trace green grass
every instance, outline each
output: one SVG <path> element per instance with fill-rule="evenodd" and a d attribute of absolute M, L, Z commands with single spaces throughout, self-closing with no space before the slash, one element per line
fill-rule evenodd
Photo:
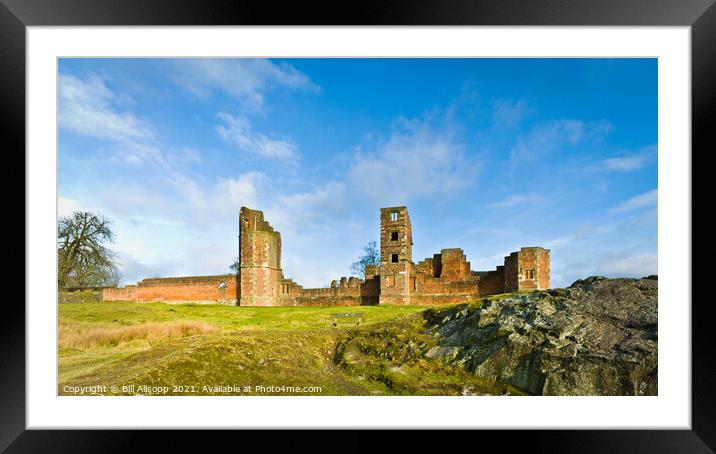
<path fill-rule="evenodd" d="M 434 338 L 423 331 L 426 320 L 440 315 L 441 309 L 409 306 L 329 307 L 291 307 L 259 308 L 212 305 L 107 302 L 59 305 L 59 321 L 64 333 L 70 332 L 79 336 L 99 328 L 111 331 L 135 325 L 192 321 L 201 321 L 218 328 L 214 332 L 169 339 L 151 344 L 145 339 L 134 339 L 114 345 L 59 349 L 59 393 L 64 395 L 63 386 L 124 385 L 168 386 L 171 390 L 167 394 L 208 394 L 202 386 L 250 385 L 277 386 L 319 386 L 321 395 L 458 395 L 467 392 L 483 394 L 503 394 L 509 390 L 505 386 L 480 379 L 464 371 L 424 357 L 424 352 L 436 344 Z M 359 326 L 346 321 L 333 328 L 331 313 L 364 313 L 363 323 Z M 174 385 L 189 386 L 188 392 L 171 389 Z M 297 394 L 290 390 L 283 392 L 266 392 L 272 395 Z M 120 390 L 106 394 L 137 394 Z M 263 394 L 253 390 L 244 394 Z"/>
<path fill-rule="evenodd" d="M 221 305 L 194 304 L 138 303 L 116 302 L 106 302 L 95 304 L 60 304 L 59 316 L 61 321 L 105 327 L 129 325 L 153 322 L 166 322 L 188 320 L 201 320 L 217 326 L 226 331 L 241 330 L 261 330 L 265 329 L 288 330 L 321 328 L 329 326 L 331 319 L 330 315 L 334 313 L 365 313 L 364 324 L 378 323 L 398 316 L 422 311 L 426 307 L 408 306 L 319 307 L 236 307 Z"/>

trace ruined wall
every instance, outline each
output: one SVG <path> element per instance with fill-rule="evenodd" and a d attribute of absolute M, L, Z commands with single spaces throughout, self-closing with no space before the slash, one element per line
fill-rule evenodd
<path fill-rule="evenodd" d="M 103 301 L 167 302 L 186 302 L 235 304 L 237 300 L 237 279 L 235 275 L 201 276 L 165 278 L 155 278 L 145 279 L 134 285 L 128 285 L 123 288 L 108 288 L 103 290 Z"/>
<path fill-rule="evenodd" d="M 466 261 L 466 257 L 462 249 L 456 248 L 450 249 L 443 249 L 440 254 L 440 269 L 439 276 L 444 279 L 455 280 L 459 280 L 467 278 L 470 274 L 470 263 Z"/>
<path fill-rule="evenodd" d="M 428 275 L 434 277 L 438 277 L 440 274 L 439 268 L 440 258 L 440 254 L 435 254 L 435 258 L 427 258 L 417 263 L 414 268 L 416 273 L 420 273 Z"/>
<path fill-rule="evenodd" d="M 454 248 L 450 249 L 443 249 L 440 253 L 418 263 L 412 270 L 409 287 L 409 303 L 418 305 L 447 304 L 474 301 L 479 298 L 480 292 L 479 284 L 480 279 L 477 275 L 470 272 L 470 265 L 461 249 Z"/>
<path fill-rule="evenodd" d="M 380 213 L 380 264 L 378 272 L 380 276 L 380 289 L 379 304 L 410 304 L 409 294 L 411 282 L 412 258 L 412 228 L 406 206 L 395 207 L 381 208 Z"/>
<path fill-rule="evenodd" d="M 505 292 L 505 265 L 496 266 L 496 270 L 485 272 L 479 272 L 480 281 L 479 286 L 481 296 L 497 294 Z"/>
<path fill-rule="evenodd" d="M 295 305 L 304 306 L 357 306 L 362 304 L 360 287 L 335 287 L 333 288 L 327 288 L 305 289 L 300 296 L 296 298 Z"/>
<path fill-rule="evenodd" d="M 103 301 L 136 301 L 136 285 L 126 285 L 125 287 L 107 288 L 103 289 L 102 296 Z"/>
<path fill-rule="evenodd" d="M 520 290 L 540 290 L 549 288 L 549 250 L 539 247 L 525 247 L 520 249 L 518 257 L 518 278 Z"/>
<path fill-rule="evenodd" d="M 290 280 L 284 280 L 279 286 L 281 293 L 278 299 L 279 305 L 290 306 L 344 306 L 377 305 L 379 292 L 379 278 L 370 278 L 364 282 L 354 277 L 347 278 L 343 277 L 338 281 L 333 281 L 329 288 L 304 288 Z"/>
<path fill-rule="evenodd" d="M 410 304 L 410 287 L 413 283 L 411 279 L 411 263 L 406 261 L 399 263 L 389 263 L 380 266 L 380 287 L 379 304 Z"/>
<path fill-rule="evenodd" d="M 406 261 L 412 261 L 412 229 L 406 206 L 397 207 L 381 208 L 380 213 L 380 257 L 381 265 Z M 395 260 L 397 254 L 397 262 Z"/>
<path fill-rule="evenodd" d="M 513 292 L 519 290 L 519 267 L 518 263 L 519 257 L 519 252 L 514 252 L 504 258 L 505 285 L 504 292 Z"/>
<path fill-rule="evenodd" d="M 441 304 L 448 304 L 474 301 L 478 299 L 480 295 L 479 286 L 479 278 L 475 276 L 462 280 L 452 281 L 447 279 L 416 275 L 416 287 L 410 294 L 410 304 L 422 305 Z"/>
<path fill-rule="evenodd" d="M 505 291 L 509 292 L 523 290 L 537 290 L 548 289 L 550 285 L 550 251 L 540 247 L 522 247 L 520 251 L 514 252 L 505 258 Z"/>
<path fill-rule="evenodd" d="M 360 287 L 361 295 L 361 301 L 362 305 L 379 305 L 380 287 L 380 276 L 374 276 L 372 277 L 366 277 L 366 280 L 362 283 Z"/>
<path fill-rule="evenodd" d="M 265 220 L 261 211 L 242 207 L 240 211 L 240 239 L 239 243 L 240 271 L 240 290 L 239 306 L 274 306 L 279 305 L 279 284 L 283 278 L 281 270 L 281 241 L 280 234 L 273 229 Z"/>
<path fill-rule="evenodd" d="M 461 249 L 444 249 L 439 253 L 416 264 L 406 259 L 400 263 L 382 262 L 379 267 L 369 269 L 371 275 L 377 274 L 380 280 L 379 299 L 380 304 L 414 304 L 418 305 L 445 304 L 473 301 L 479 298 L 479 276 L 470 272 L 470 265 Z M 381 257 L 391 257 L 382 250 Z M 381 220 L 385 221 L 385 216 L 381 216 Z"/>
<path fill-rule="evenodd" d="M 539 247 L 522 248 L 506 257 L 503 265 L 490 272 L 473 272 L 462 249 L 456 248 L 444 249 L 439 253 L 416 264 L 412 262 L 412 228 L 406 206 L 384 208 L 380 209 L 380 265 L 368 265 L 365 270 L 365 281 L 352 277 L 331 282 L 329 288 L 307 289 L 284 276 L 281 267 L 281 236 L 264 219 L 263 212 L 242 207 L 240 212 L 239 275 L 202 276 L 196 277 L 144 279 L 136 285 L 104 289 L 102 298 L 107 301 L 218 302 L 248 306 L 348 306 L 386 304 L 447 304 L 474 301 L 481 296 L 512 291 L 550 288 L 550 251 Z"/>
<path fill-rule="evenodd" d="M 430 292 L 415 292 L 410 294 L 410 304 L 419 305 L 428 305 L 451 304 L 470 302 L 474 302 L 480 297 L 477 280 L 474 282 L 453 282 L 445 283 L 438 289 L 434 289 Z"/>

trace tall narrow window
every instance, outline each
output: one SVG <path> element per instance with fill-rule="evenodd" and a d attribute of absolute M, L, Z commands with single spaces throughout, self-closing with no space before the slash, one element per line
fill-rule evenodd
<path fill-rule="evenodd" d="M 399 232 L 395 231 L 391 232 L 391 240 L 393 241 L 397 241 L 399 237 Z"/>
<path fill-rule="evenodd" d="M 390 220 L 393 221 L 397 221 L 398 219 L 398 212 L 391 212 L 390 215 Z"/>
<path fill-rule="evenodd" d="M 397 254 L 391 254 L 391 262 L 394 263 L 398 263 L 399 261 L 399 255 Z"/>

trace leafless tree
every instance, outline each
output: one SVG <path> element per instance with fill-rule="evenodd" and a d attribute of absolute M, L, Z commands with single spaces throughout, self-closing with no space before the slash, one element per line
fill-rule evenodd
<path fill-rule="evenodd" d="M 363 247 L 364 254 L 360 256 L 357 262 L 352 263 L 350 268 L 352 275 L 363 278 L 365 274 L 365 267 L 368 265 L 378 265 L 380 262 L 380 254 L 375 240 L 371 240 L 367 245 Z"/>
<path fill-rule="evenodd" d="M 58 283 L 60 288 L 69 287 L 104 286 L 119 284 L 120 276 L 115 263 L 115 253 L 109 249 L 109 245 L 114 241 L 115 236 L 111 228 L 111 221 L 105 217 L 88 212 L 76 211 L 71 216 L 61 217 L 58 222 Z"/>

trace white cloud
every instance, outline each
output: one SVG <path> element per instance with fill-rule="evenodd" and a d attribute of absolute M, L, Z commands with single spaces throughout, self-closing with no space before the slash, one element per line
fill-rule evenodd
<path fill-rule="evenodd" d="M 387 141 L 379 142 L 373 152 L 356 151 L 348 168 L 347 179 L 353 191 L 369 200 L 377 201 L 385 205 L 406 203 L 410 199 L 436 195 L 449 196 L 475 183 L 475 177 L 479 168 L 479 162 L 465 159 L 463 146 L 454 139 L 449 127 L 438 130 L 432 128 L 428 121 L 412 120 L 401 120 Z"/>
<path fill-rule="evenodd" d="M 609 256 L 604 259 L 599 268 L 602 274 L 612 277 L 641 277 L 658 273 L 658 261 L 657 254 L 645 253 L 626 256 Z"/>
<path fill-rule="evenodd" d="M 59 74 L 59 125 L 80 134 L 98 138 L 116 141 L 123 141 L 152 138 L 153 133 L 146 121 L 126 111 L 122 111 L 115 105 L 116 97 L 112 91 L 108 89 L 103 79 L 96 75 L 91 74 L 84 80 L 69 74 Z"/>
<path fill-rule="evenodd" d="M 215 186 L 213 198 L 218 205 L 217 210 L 236 217 L 241 207 L 244 206 L 255 209 L 261 205 L 260 190 L 270 184 L 270 180 L 263 173 L 252 171 L 243 174 L 236 178 L 220 179 Z"/>
<path fill-rule="evenodd" d="M 314 188 L 309 191 L 282 195 L 278 196 L 266 211 L 267 217 L 270 217 L 272 225 L 289 235 L 294 235 L 297 241 L 310 239 L 330 233 L 336 226 L 348 222 L 345 216 L 352 207 L 348 201 L 349 197 L 344 183 L 334 181 Z"/>
<path fill-rule="evenodd" d="M 530 111 L 528 104 L 525 100 L 498 99 L 494 101 L 493 105 L 492 120 L 493 126 L 500 129 L 505 129 L 517 126 Z"/>
<path fill-rule="evenodd" d="M 640 169 L 647 160 L 646 156 L 628 156 L 630 157 L 611 158 L 604 160 L 603 163 L 607 170 L 620 171 L 631 171 Z"/>
<path fill-rule="evenodd" d="M 249 120 L 243 116 L 235 117 L 225 113 L 219 113 L 218 116 L 225 124 L 216 126 L 216 130 L 221 137 L 241 150 L 247 152 L 255 154 L 265 158 L 294 162 L 300 157 L 295 145 L 290 141 L 270 138 L 263 134 L 254 130 Z"/>
<path fill-rule="evenodd" d="M 347 267 L 342 271 L 338 268 L 329 266 L 316 267 L 315 258 L 309 256 L 306 261 L 296 256 L 290 256 L 283 259 L 283 264 L 284 276 L 293 280 L 306 288 L 324 288 L 329 287 L 331 280 L 337 280 L 343 276 L 347 276 Z"/>
<path fill-rule="evenodd" d="M 172 212 L 176 212 L 177 207 L 172 205 L 170 200 L 163 194 L 159 191 L 148 191 L 146 185 L 139 183 L 124 183 L 122 184 L 111 184 L 106 190 L 99 193 L 100 202 L 102 206 L 116 214 L 131 217 L 142 216 L 147 217 L 170 216 Z"/>
<path fill-rule="evenodd" d="M 487 205 L 488 208 L 511 208 L 520 205 L 537 202 L 541 200 L 540 196 L 536 194 L 513 194 L 499 201 Z"/>
<path fill-rule="evenodd" d="M 73 212 L 83 210 L 78 201 L 66 197 L 58 196 L 57 204 L 58 214 L 59 217 L 68 216 L 72 215 Z"/>
<path fill-rule="evenodd" d="M 612 127 L 607 121 L 586 122 L 581 120 L 563 119 L 536 124 L 526 137 L 520 139 L 511 151 L 511 159 L 513 163 L 533 161 L 566 145 L 574 145 L 587 141 L 600 141 L 611 131 Z"/>
<path fill-rule="evenodd" d="M 151 164 L 159 167 L 166 171 L 172 171 L 167 154 L 162 150 L 156 139 L 153 126 L 149 120 L 143 119 L 128 111 L 122 109 L 120 99 L 127 99 L 127 95 L 118 95 L 107 87 L 105 80 L 93 73 L 83 79 L 71 74 L 60 74 L 59 79 L 60 100 L 59 105 L 59 126 L 79 134 L 103 140 L 110 144 L 109 149 L 111 153 L 110 162 L 132 165 Z"/>
<path fill-rule="evenodd" d="M 113 150 L 114 152 L 113 160 L 131 165 L 151 164 L 157 166 L 165 171 L 169 171 L 171 167 L 169 163 L 166 155 L 159 147 L 140 140 L 129 140 L 116 143 Z"/>
<path fill-rule="evenodd" d="M 625 172 L 639 170 L 656 155 L 657 149 L 656 145 L 650 145 L 638 152 L 617 157 L 605 159 L 602 164 L 606 170 L 613 171 L 618 171 Z"/>
<path fill-rule="evenodd" d="M 123 285 L 134 284 L 141 280 L 146 278 L 167 276 L 171 274 L 174 267 L 166 262 L 147 264 L 135 259 L 133 255 L 125 253 L 120 253 L 118 260 L 118 267 L 121 277 L 121 282 Z"/>
<path fill-rule="evenodd" d="M 319 92 L 320 88 L 312 82 L 308 76 L 287 63 L 277 63 L 264 59 L 191 59 L 174 62 L 178 73 L 174 76 L 175 82 L 200 96 L 206 96 L 213 90 L 219 90 L 241 102 L 241 108 L 247 110 L 261 110 L 265 104 L 265 92 L 275 86 Z"/>
<path fill-rule="evenodd" d="M 139 216 L 133 216 L 126 219 L 131 223 L 135 225 L 141 225 L 148 224 L 166 227 L 183 227 L 184 223 L 158 218 L 147 217 Z"/>
<path fill-rule="evenodd" d="M 77 132 L 106 140 L 111 144 L 112 155 L 108 160 L 110 164 L 122 163 L 132 165 L 147 164 L 154 168 L 142 170 L 156 173 L 156 178 L 151 179 L 151 189 L 147 185 L 147 181 L 135 182 L 127 181 L 114 185 L 100 194 L 104 204 L 109 210 L 131 222 L 167 225 L 184 225 L 191 228 L 203 228 L 218 215 L 234 216 L 242 204 L 253 205 L 257 204 L 256 186 L 265 180 L 259 172 L 248 172 L 233 178 L 220 179 L 214 183 L 205 184 L 181 170 L 181 166 L 201 164 L 201 156 L 198 150 L 186 148 L 178 151 L 175 156 L 164 152 L 162 142 L 152 134 L 149 124 L 141 125 L 137 117 L 130 113 L 118 111 L 113 104 L 117 97 L 98 75 L 90 75 L 85 80 L 66 74 L 61 76 L 61 112 L 65 112 L 62 120 L 65 126 Z M 270 140 L 260 134 L 255 133 L 249 129 L 247 133 L 253 147 L 264 153 L 282 156 L 293 151 L 292 145 Z M 236 126 L 232 131 L 234 140 L 238 140 Z M 96 121 L 108 122 L 100 127 Z M 69 202 L 60 200 L 61 207 Z"/>
<path fill-rule="evenodd" d="M 575 240 L 576 236 L 574 235 L 566 235 L 566 236 L 555 238 L 549 239 L 541 243 L 541 246 L 547 249 L 556 249 L 564 247 L 568 245 Z"/>
<path fill-rule="evenodd" d="M 83 80 L 70 74 L 63 79 L 64 95 L 61 101 L 64 126 L 76 132 L 106 141 L 111 154 L 107 157 L 107 165 L 125 164 L 132 166 L 143 164 L 139 169 L 141 180 L 121 178 L 110 183 L 97 193 L 87 197 L 97 197 L 104 213 L 116 221 L 118 241 L 116 247 L 121 259 L 121 270 L 127 283 L 147 277 L 186 274 L 209 274 L 226 272 L 228 264 L 236 253 L 233 246 L 236 236 L 238 211 L 241 205 L 263 208 L 262 190 L 271 184 L 268 178 L 258 172 L 244 172 L 235 176 L 206 181 L 196 174 L 190 174 L 182 170 L 184 166 L 195 166 L 201 163 L 201 156 L 198 150 L 184 148 L 173 154 L 167 153 L 160 138 L 155 137 L 148 122 L 140 122 L 139 117 L 121 109 L 117 97 L 98 76 L 93 75 Z M 70 213 L 80 205 L 77 201 L 60 196 L 57 203 L 60 214 Z M 276 143 L 269 143 L 263 135 L 254 134 L 253 139 L 264 150 L 276 150 Z M 104 130 L 93 122 L 98 118 L 109 123 Z"/>
<path fill-rule="evenodd" d="M 658 202 L 658 190 L 654 189 L 631 198 L 623 202 L 609 211 L 616 213 L 627 212 L 637 210 L 642 208 L 656 206 Z"/>

